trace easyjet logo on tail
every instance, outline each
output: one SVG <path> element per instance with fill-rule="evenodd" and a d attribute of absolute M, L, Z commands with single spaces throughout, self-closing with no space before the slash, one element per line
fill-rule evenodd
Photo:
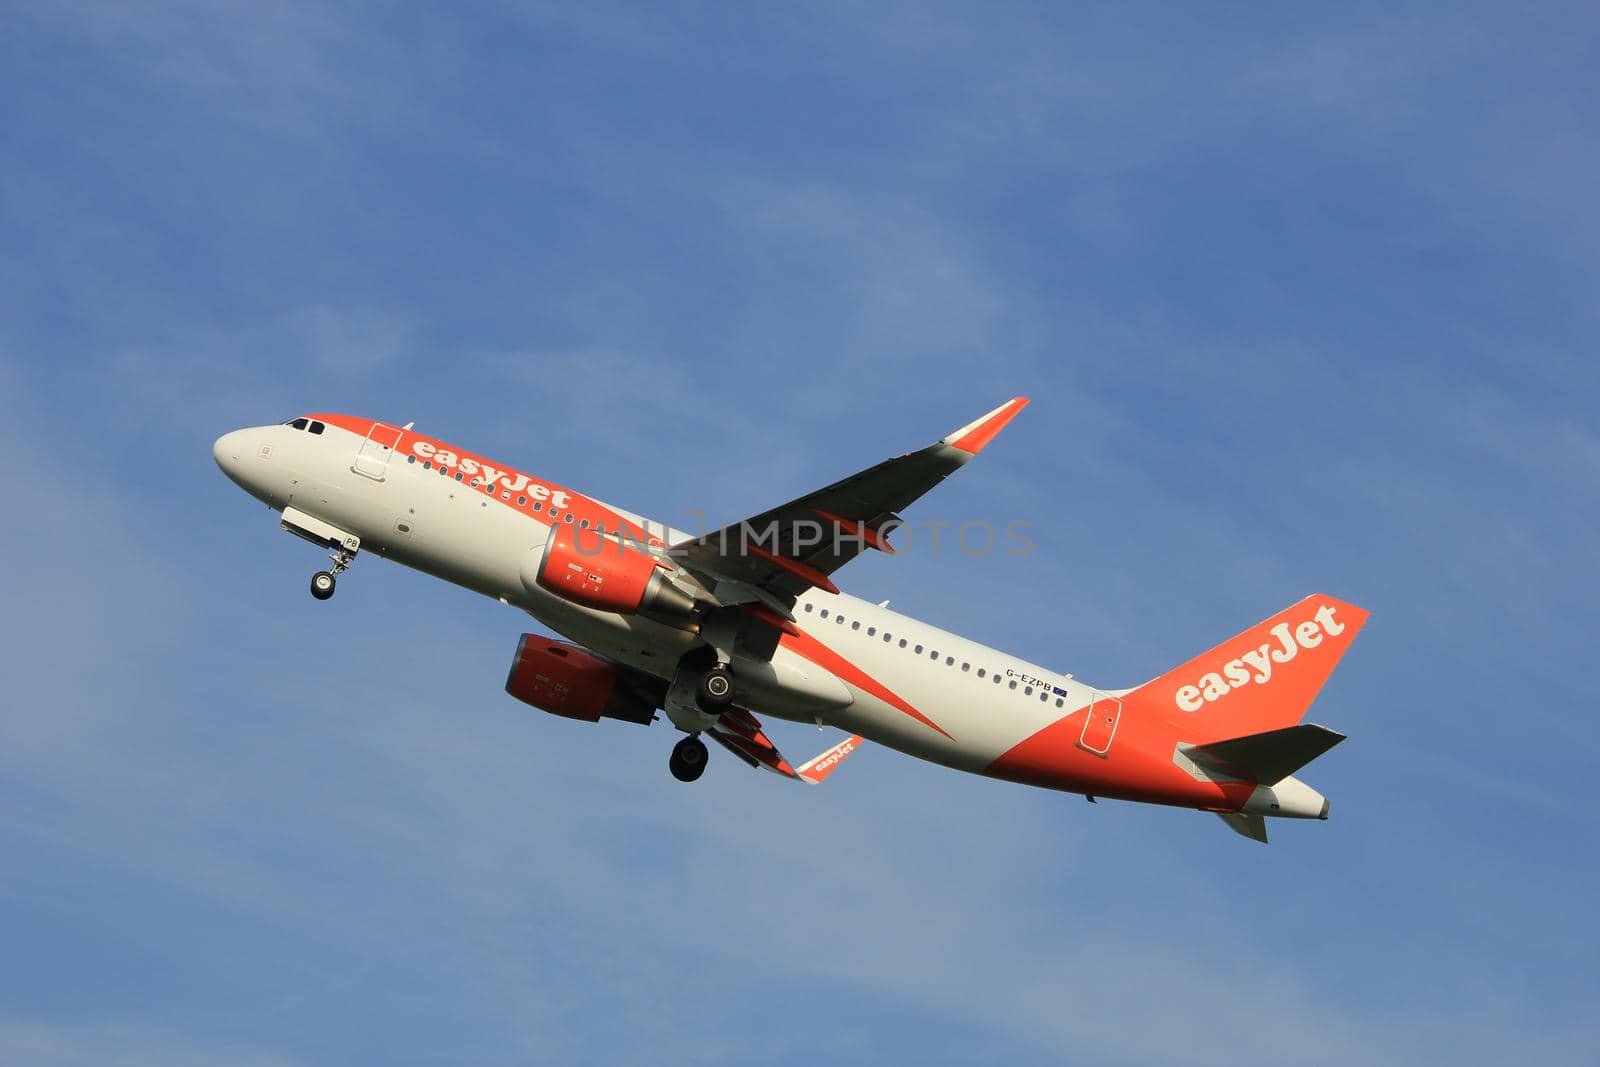
<path fill-rule="evenodd" d="M 1325 637 L 1336 637 L 1346 630 L 1345 624 L 1335 618 L 1335 607 L 1324 605 L 1315 612 L 1314 617 L 1292 626 L 1287 622 L 1279 623 L 1268 632 L 1272 639 L 1226 663 L 1220 671 L 1211 671 L 1202 675 L 1192 684 L 1183 685 L 1176 690 L 1174 698 L 1177 707 L 1184 712 L 1196 712 L 1207 704 L 1223 698 L 1233 690 L 1252 684 L 1263 685 L 1271 681 L 1276 667 L 1293 661 L 1303 650 L 1310 651 L 1321 645 Z"/>

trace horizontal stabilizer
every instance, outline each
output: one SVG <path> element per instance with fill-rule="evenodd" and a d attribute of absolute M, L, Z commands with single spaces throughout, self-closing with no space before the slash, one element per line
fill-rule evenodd
<path fill-rule="evenodd" d="M 1263 843 L 1269 843 L 1265 819 L 1261 815 L 1247 814 L 1240 812 L 1218 812 L 1217 814 L 1228 827 L 1241 835 Z"/>
<path fill-rule="evenodd" d="M 1301 724 L 1196 746 L 1184 746 L 1184 754 L 1207 769 L 1268 786 L 1276 784 L 1344 740 L 1346 736 L 1316 724 Z"/>

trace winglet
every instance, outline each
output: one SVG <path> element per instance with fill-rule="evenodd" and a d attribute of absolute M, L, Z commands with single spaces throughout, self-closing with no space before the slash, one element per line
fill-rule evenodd
<path fill-rule="evenodd" d="M 962 427 L 946 437 L 940 442 L 972 455 L 976 455 L 1030 402 L 1028 397 L 1015 397 L 972 422 Z"/>
<path fill-rule="evenodd" d="M 861 746 L 863 739 L 860 735 L 854 735 L 825 751 L 799 767 L 796 772 L 796 777 L 812 786 L 818 784 L 836 769 L 844 760 Z"/>

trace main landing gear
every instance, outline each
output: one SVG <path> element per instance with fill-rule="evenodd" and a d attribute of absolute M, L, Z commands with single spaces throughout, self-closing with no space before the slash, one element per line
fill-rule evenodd
<path fill-rule="evenodd" d="M 735 679 L 727 665 L 710 646 L 704 646 L 683 657 L 662 703 L 672 724 L 688 735 L 679 741 L 673 749 L 669 765 L 672 774 L 678 781 L 691 782 L 701 778 L 707 761 L 707 748 L 699 735 L 715 726 L 735 701 Z"/>
<path fill-rule="evenodd" d="M 340 547 L 330 555 L 333 565 L 329 570 L 317 572 L 313 577 L 310 584 L 311 595 L 320 602 L 332 597 L 336 589 L 336 576 L 348 569 L 356 556 L 356 551 Z"/>
<path fill-rule="evenodd" d="M 719 665 L 706 671 L 700 678 L 696 687 L 696 702 L 702 710 L 712 714 L 719 714 L 733 703 L 733 676 L 726 667 Z"/>
<path fill-rule="evenodd" d="M 694 782 L 703 774 L 708 758 L 708 752 L 704 743 L 696 736 L 689 736 L 680 740 L 673 749 L 669 764 L 669 770 L 676 779 L 683 782 Z"/>

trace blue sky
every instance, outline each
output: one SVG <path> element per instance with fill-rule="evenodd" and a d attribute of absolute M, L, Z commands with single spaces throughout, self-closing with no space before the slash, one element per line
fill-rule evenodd
<path fill-rule="evenodd" d="M 800 10 L 481 4 L 441 7 L 284 4 L 9 4 L 0 15 L 0 452 L 4 453 L 0 649 L 0 1062 L 68 1065 L 962 1062 L 1128 1064 L 1593 1062 L 1597 994 L 1593 648 L 1600 485 L 1594 16 L 1581 5 L 1316 8 L 838 4 Z M 1316 590 L 1374 613 L 1311 716 L 1352 736 L 1306 775 L 1335 805 L 1327 824 L 1283 824 L 1263 849 L 1196 813 L 1082 800 L 954 774 L 875 748 L 811 791 L 719 761 L 693 789 L 667 777 L 668 730 L 554 720 L 505 697 L 502 676 L 525 617 L 379 560 L 361 560 L 327 605 L 304 591 L 318 559 L 215 471 L 208 446 L 223 430 L 329 409 L 399 420 L 656 516 L 749 514 L 948 431 L 1016 392 L 1035 401 L 984 456 L 907 517 L 1034 523 L 1032 555 L 864 557 L 841 576 L 848 589 L 1105 686 L 1134 685 Z M 804 755 L 832 738 L 780 723 L 779 742 Z"/>

